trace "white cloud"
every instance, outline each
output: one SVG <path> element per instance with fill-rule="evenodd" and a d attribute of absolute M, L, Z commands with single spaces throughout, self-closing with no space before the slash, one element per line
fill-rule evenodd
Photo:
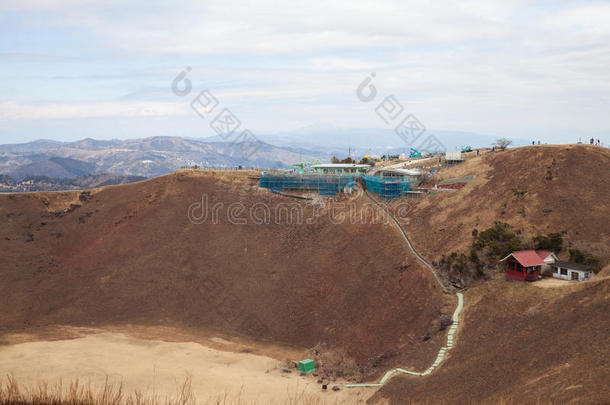
<path fill-rule="evenodd" d="M 591 38 L 599 38 L 599 36 L 606 36 L 610 35 L 610 4 L 604 3 L 594 3 L 592 4 L 577 4 L 561 10 L 549 16 L 545 21 L 548 27 L 555 30 L 559 30 L 568 31 L 574 34 L 582 36 L 588 36 Z"/>
<path fill-rule="evenodd" d="M 146 102 L 111 102 L 60 104 L 50 103 L 45 104 L 23 103 L 12 101 L 0 102 L 0 120 L 21 120 L 44 119 L 81 118 L 106 117 L 130 117 L 180 115 L 188 113 L 188 105 L 176 103 Z"/>
<path fill-rule="evenodd" d="M 117 74 L 135 67 L 158 70 L 143 77 L 116 78 L 116 98 L 130 93 L 129 101 L 95 103 L 95 90 L 102 92 L 93 72 L 80 94 L 89 98 L 82 104 L 72 103 L 37 104 L 30 102 L 0 104 L 0 118 L 7 120 L 64 117 L 175 115 L 184 114 L 184 105 L 174 102 L 168 83 L 187 62 L 193 66 L 191 78 L 196 86 L 210 87 L 223 103 L 251 114 L 248 118 L 261 127 L 295 123 L 311 124 L 313 120 L 334 122 L 338 126 L 351 124 L 375 127 L 374 114 L 368 122 L 353 94 L 362 76 L 376 70 L 376 82 L 383 95 L 394 94 L 431 127 L 482 131 L 551 128 L 607 130 L 610 95 L 610 5 L 603 3 L 512 1 L 402 1 L 396 0 L 333 2 L 318 0 L 299 2 L 220 0 L 169 2 L 129 1 L 56 1 L 26 0 L 3 8 L 20 11 L 23 27 L 52 32 L 61 29 L 81 33 L 94 58 L 117 67 L 110 70 Z M 51 93 L 61 102 L 62 90 L 51 92 L 46 85 L 33 88 L 29 100 L 48 100 Z M 12 90 L 9 79 L 2 89 Z M 64 49 L 51 49 L 49 53 L 61 53 Z M 7 96 L 22 101 L 21 94 Z M 108 100 L 107 92 L 97 98 Z"/>
<path fill-rule="evenodd" d="M 475 2 L 425 1 L 371 1 L 331 2 L 319 0 L 281 4 L 273 0 L 262 0 L 255 2 L 240 0 L 209 0 L 160 3 L 138 2 L 121 3 L 102 1 L 75 2 L 69 1 L 47 2 L 27 1 L 16 6 L 29 11 L 44 10 L 44 17 L 37 22 L 46 26 L 79 27 L 95 34 L 106 46 L 130 52 L 147 53 L 266 54 L 312 52 L 380 47 L 422 46 L 436 43 L 507 37 L 510 33 L 505 18 L 514 7 L 500 1 L 487 2 L 482 6 Z"/>

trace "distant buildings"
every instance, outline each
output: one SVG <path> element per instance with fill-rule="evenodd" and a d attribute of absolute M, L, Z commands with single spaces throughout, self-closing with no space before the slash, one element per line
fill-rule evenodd
<path fill-rule="evenodd" d="M 341 163 L 331 163 L 327 164 L 312 165 L 312 169 L 318 173 L 339 174 L 350 174 L 363 173 L 370 169 L 370 165 L 363 164 Z"/>
<path fill-rule="evenodd" d="M 419 186 L 423 179 L 424 174 L 421 170 L 417 169 L 409 169 L 394 168 L 390 169 L 381 169 L 376 171 L 374 175 L 385 177 L 400 177 L 409 179 L 412 187 Z"/>
<path fill-rule="evenodd" d="M 507 279 L 533 281 L 537 280 L 543 271 L 549 269 L 551 264 L 559 260 L 557 257 L 552 251 L 538 250 L 525 250 L 511 253 L 500 261 L 506 261 L 506 275 Z"/>
<path fill-rule="evenodd" d="M 573 281 L 582 281 L 593 277 L 594 273 L 587 265 L 559 261 L 556 255 L 552 252 L 544 250 L 526 250 L 514 252 L 501 260 L 500 262 L 506 261 L 506 278 L 510 280 L 535 281 L 544 273 L 550 272 L 554 278 Z"/>
<path fill-rule="evenodd" d="M 447 151 L 445 154 L 445 160 L 447 164 L 456 163 L 458 163 L 464 161 L 464 157 L 462 155 L 461 151 Z"/>
<path fill-rule="evenodd" d="M 585 265 L 581 264 L 558 261 L 551 265 L 553 277 L 566 280 L 577 281 L 582 281 L 591 278 L 595 273 Z"/>

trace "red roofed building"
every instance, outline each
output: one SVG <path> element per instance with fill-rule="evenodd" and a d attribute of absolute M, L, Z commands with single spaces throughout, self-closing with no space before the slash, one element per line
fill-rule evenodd
<path fill-rule="evenodd" d="M 512 253 L 500 261 L 506 261 L 506 273 L 507 279 L 516 280 L 522 280 L 533 281 L 537 280 L 542 271 L 558 260 L 557 256 L 552 251 L 538 250 L 526 250 Z"/>

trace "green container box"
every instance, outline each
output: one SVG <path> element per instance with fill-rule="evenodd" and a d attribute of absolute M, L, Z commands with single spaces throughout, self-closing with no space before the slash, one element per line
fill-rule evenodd
<path fill-rule="evenodd" d="M 298 362 L 298 370 L 307 373 L 311 372 L 315 370 L 315 364 L 314 360 L 310 359 L 306 359 Z"/>

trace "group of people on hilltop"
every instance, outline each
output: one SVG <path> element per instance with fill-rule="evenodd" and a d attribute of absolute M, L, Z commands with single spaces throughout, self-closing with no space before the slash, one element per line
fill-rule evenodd
<path fill-rule="evenodd" d="M 590 145 L 594 145 L 599 146 L 601 145 L 601 141 L 598 137 L 598 139 L 590 138 Z M 534 141 L 532 141 L 532 145 L 534 145 L 537 143 Z M 538 145 L 540 145 L 540 141 L 537 141 Z M 579 143 L 581 143 L 580 141 L 580 137 L 579 139 Z"/>

